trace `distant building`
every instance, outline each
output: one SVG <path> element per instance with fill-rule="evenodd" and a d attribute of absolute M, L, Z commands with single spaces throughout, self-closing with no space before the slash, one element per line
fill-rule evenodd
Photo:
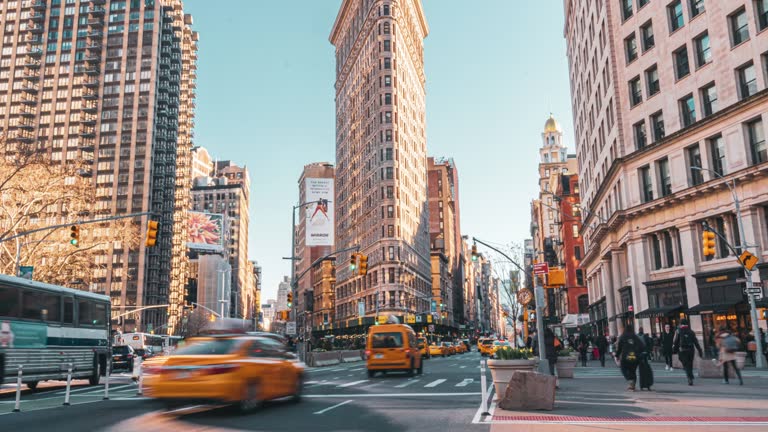
<path fill-rule="evenodd" d="M 287 296 L 290 291 L 290 280 L 289 276 L 284 276 L 284 280 L 279 283 L 277 294 L 276 311 L 283 311 L 291 309 L 287 305 Z"/>
<path fill-rule="evenodd" d="M 192 158 L 191 171 L 192 169 L 191 180 L 194 182 L 196 178 L 209 177 L 213 175 L 213 161 L 207 149 L 203 147 L 198 146 L 193 148 L 191 152 Z"/>

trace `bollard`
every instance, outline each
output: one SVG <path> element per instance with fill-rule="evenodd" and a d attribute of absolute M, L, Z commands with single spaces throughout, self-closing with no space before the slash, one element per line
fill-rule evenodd
<path fill-rule="evenodd" d="M 487 416 L 491 414 L 488 411 L 487 401 L 486 386 L 486 368 L 485 361 L 481 358 L 480 372 L 481 370 L 481 395 L 482 399 L 481 404 L 482 411 L 481 415 Z"/>
<path fill-rule="evenodd" d="M 69 363 L 67 377 L 67 381 L 65 395 L 65 400 L 63 404 L 65 406 L 69 406 L 70 404 L 70 391 L 72 374 L 72 370 L 73 366 L 72 363 Z"/>
<path fill-rule="evenodd" d="M 20 365 L 18 366 L 17 385 L 16 394 L 15 407 L 12 412 L 20 412 L 20 398 L 21 394 L 22 376 L 22 371 L 23 367 L 24 366 Z"/>
<path fill-rule="evenodd" d="M 143 387 L 142 389 L 143 383 L 142 362 L 142 358 L 143 357 L 139 356 L 136 358 L 138 361 L 138 377 L 137 381 L 138 385 L 137 392 L 137 396 L 143 396 Z"/>
<path fill-rule="evenodd" d="M 107 358 L 106 366 L 107 370 L 106 372 L 105 391 L 104 395 L 103 400 L 109 400 L 109 382 L 111 371 L 111 356 Z"/>

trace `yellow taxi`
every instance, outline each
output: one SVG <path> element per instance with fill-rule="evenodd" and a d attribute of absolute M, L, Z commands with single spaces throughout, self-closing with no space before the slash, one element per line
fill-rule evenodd
<path fill-rule="evenodd" d="M 439 356 L 443 357 L 447 355 L 447 353 L 442 346 L 437 344 L 438 343 L 433 343 L 429 345 L 429 350 L 430 356 Z"/>
<path fill-rule="evenodd" d="M 491 356 L 492 352 L 494 340 L 490 338 L 482 338 L 478 340 L 478 350 L 482 356 Z"/>
<path fill-rule="evenodd" d="M 461 342 L 457 341 L 458 342 L 454 342 L 454 345 L 457 353 L 460 354 L 467 352 L 467 349 L 465 345 Z"/>
<path fill-rule="evenodd" d="M 447 341 L 442 341 L 441 344 L 447 353 L 448 357 L 456 354 L 456 348 L 451 342 Z"/>
<path fill-rule="evenodd" d="M 419 337 L 418 340 L 419 351 L 420 351 L 422 358 L 426 358 L 427 359 L 431 357 L 430 351 L 429 348 L 429 344 L 426 339 L 427 338 L 421 337 Z"/>
<path fill-rule="evenodd" d="M 293 401 L 299 401 L 301 397 L 305 370 L 304 365 L 278 341 L 264 337 L 237 335 L 219 335 L 190 339 L 186 345 L 177 349 L 171 356 L 151 359 L 142 365 L 145 395 L 165 402 L 170 405 L 186 401 L 209 401 L 229 403 L 237 406 L 242 411 L 250 411 L 259 407 L 265 401 L 291 396 Z"/>
<path fill-rule="evenodd" d="M 403 324 L 384 324 L 370 327 L 367 339 L 366 356 L 368 376 L 372 378 L 378 372 L 385 373 L 389 371 L 404 371 L 410 376 L 423 373 L 423 361 L 416 334 L 410 326 Z"/>

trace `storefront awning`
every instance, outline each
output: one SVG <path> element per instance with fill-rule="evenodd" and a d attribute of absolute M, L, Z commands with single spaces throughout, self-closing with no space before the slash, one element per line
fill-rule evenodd
<path fill-rule="evenodd" d="M 676 313 L 684 309 L 686 307 L 683 305 L 674 305 L 670 306 L 666 306 L 647 309 L 636 314 L 635 313 L 635 318 L 643 318 L 664 317 L 670 314 Z"/>
<path fill-rule="evenodd" d="M 700 304 L 692 307 L 688 309 L 687 313 L 690 315 L 699 315 L 704 312 L 704 313 L 709 312 L 717 313 L 726 312 L 731 308 L 735 306 L 735 303 L 717 303 L 715 304 Z"/>
<path fill-rule="evenodd" d="M 590 322 L 590 318 L 588 314 L 566 314 L 564 318 L 563 318 L 561 322 L 564 326 L 568 328 L 581 326 L 582 325 L 586 325 Z"/>

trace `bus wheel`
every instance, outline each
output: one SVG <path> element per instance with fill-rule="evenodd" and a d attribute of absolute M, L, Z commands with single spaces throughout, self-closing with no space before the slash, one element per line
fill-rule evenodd
<path fill-rule="evenodd" d="M 37 381 L 26 382 L 27 387 L 33 391 L 36 391 L 39 382 Z"/>
<path fill-rule="evenodd" d="M 89 384 L 92 386 L 98 385 L 100 380 L 101 372 L 101 363 L 99 360 L 99 356 L 95 354 L 93 364 L 93 371 L 89 379 Z"/>

